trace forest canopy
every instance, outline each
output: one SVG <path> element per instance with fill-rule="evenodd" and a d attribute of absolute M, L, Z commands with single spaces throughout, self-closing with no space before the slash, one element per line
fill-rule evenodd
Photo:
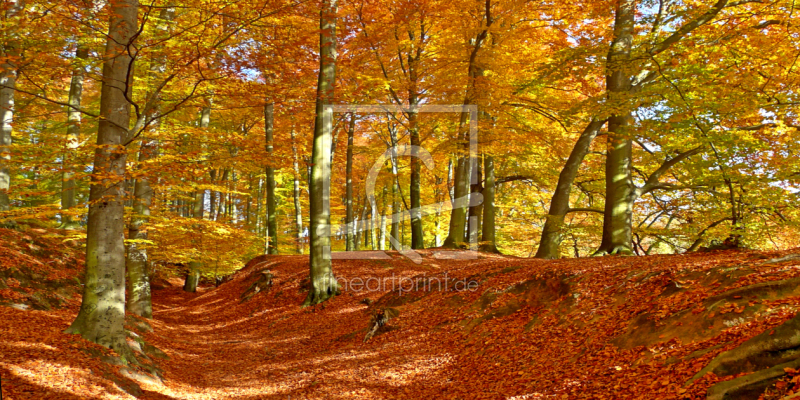
<path fill-rule="evenodd" d="M 700 1 L 638 0 L 561 2 L 429 0 L 322 2 L 267 0 L 148 1 L 118 0 L 9 0 L 2 3 L 0 182 L 0 216 L 6 225 L 29 223 L 67 228 L 85 228 L 90 215 L 92 179 L 121 189 L 127 251 L 140 251 L 151 265 L 192 264 L 205 276 L 226 274 L 257 253 L 307 253 L 314 234 L 309 217 L 312 166 L 322 166 L 312 153 L 319 110 L 324 105 L 381 105 L 385 112 L 335 112 L 327 129 L 330 169 L 329 204 L 332 250 L 476 246 L 513 255 L 552 258 L 619 253 L 639 254 L 678 253 L 723 244 L 761 249 L 783 249 L 798 241 L 798 159 L 798 13 L 791 0 Z M 129 111 L 111 118 L 103 103 L 104 89 Z M 424 106 L 475 106 L 476 112 L 425 112 Z M 97 167 L 96 151 L 118 161 L 117 172 Z M 121 131 L 117 141 L 97 140 L 104 123 Z M 317 90 L 325 71 L 331 72 L 328 92 Z M 373 168 L 379 172 L 370 193 L 366 177 Z"/>

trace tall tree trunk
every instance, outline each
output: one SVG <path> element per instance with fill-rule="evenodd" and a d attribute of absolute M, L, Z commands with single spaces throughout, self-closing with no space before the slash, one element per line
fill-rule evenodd
<path fill-rule="evenodd" d="M 552 197 L 549 210 L 542 233 L 540 243 L 535 258 L 556 259 L 560 257 L 560 245 L 563 239 L 563 231 L 564 219 L 570 208 L 570 197 L 571 189 L 580 167 L 585 157 L 589 152 L 591 144 L 606 121 L 592 120 L 581 134 L 571 152 L 559 176 L 557 185 Z"/>
<path fill-rule="evenodd" d="M 382 193 L 382 209 L 380 217 L 380 222 L 379 245 L 379 250 L 386 250 L 385 245 L 386 237 L 387 221 L 386 214 L 387 204 L 386 200 L 387 194 L 387 190 L 384 185 Z"/>
<path fill-rule="evenodd" d="M 268 254 L 278 254 L 278 233 L 277 224 L 274 169 L 271 165 L 274 146 L 273 145 L 274 119 L 274 107 L 272 103 L 266 105 L 264 110 L 266 146 L 267 153 L 270 157 L 268 167 L 266 168 L 267 200 L 267 219 L 269 234 Z"/>
<path fill-rule="evenodd" d="M 483 190 L 483 196 L 484 200 L 483 207 L 483 220 L 480 250 L 485 252 L 496 253 L 500 253 L 496 246 L 495 211 L 495 177 L 493 156 L 489 155 L 485 155 L 484 162 L 485 186 Z"/>
<path fill-rule="evenodd" d="M 410 91 L 409 99 L 412 111 L 408 113 L 410 142 L 412 155 L 410 161 L 410 201 L 411 249 L 425 249 L 421 209 L 421 195 L 420 186 L 421 164 L 418 158 L 418 149 L 421 145 L 418 124 L 418 116 L 415 108 L 418 102 L 415 90 Z M 412 79 L 413 85 L 416 85 L 415 78 Z M 411 73 L 415 76 L 415 71 L 412 69 Z"/>
<path fill-rule="evenodd" d="M 189 270 L 185 279 L 183 290 L 189 292 L 195 292 L 200 279 L 200 270 L 203 265 L 198 252 L 198 256 L 189 262 Z M 192 217 L 201 221 L 203 218 L 205 191 L 200 191 L 195 194 Z M 196 236 L 200 236 L 203 234 L 199 231 L 199 227 L 197 224 L 194 228 Z M 199 247 L 199 243 L 194 243 L 195 247 Z"/>
<path fill-rule="evenodd" d="M 470 223 L 465 241 L 472 243 L 478 242 L 480 238 L 483 207 L 483 203 L 469 208 L 469 219 Z M 475 182 L 470 185 L 470 196 L 477 193 L 482 193 L 483 189 L 482 182 L 482 168 L 481 161 L 482 157 L 478 156 L 478 162 L 475 169 L 472 173 L 474 176 L 471 182 Z"/>
<path fill-rule="evenodd" d="M 365 197 L 364 206 L 361 215 L 360 221 L 361 229 L 359 230 L 363 239 L 363 249 L 366 250 L 368 249 L 369 241 L 369 226 L 367 218 L 367 214 L 369 205 Z"/>
<path fill-rule="evenodd" d="M 338 294 L 338 286 L 332 271 L 331 260 L 330 217 L 330 181 L 331 169 L 332 115 L 324 107 L 333 103 L 334 99 L 336 55 L 336 24 L 337 0 L 324 0 L 320 14 L 320 59 L 312 156 L 313 164 L 310 191 L 311 246 L 310 257 L 310 286 L 308 295 L 303 305 L 307 306 L 321 303 Z"/>
<path fill-rule="evenodd" d="M 215 221 L 219 221 L 224 220 L 223 216 L 225 215 L 225 202 L 227 193 L 217 192 L 217 199 L 216 212 L 213 219 Z M 222 172 L 222 174 L 219 180 L 220 184 L 227 186 L 230 172 L 230 169 L 225 168 Z"/>
<path fill-rule="evenodd" d="M 608 74 L 606 78 L 606 85 L 609 102 L 617 111 L 608 118 L 608 134 L 606 164 L 606 193 L 602 243 L 594 255 L 613 254 L 632 254 L 631 242 L 632 236 L 631 222 L 635 189 L 632 177 L 632 139 L 627 130 L 632 120 L 632 115 L 627 104 L 627 96 L 631 90 L 631 83 L 627 69 L 629 63 L 633 41 L 635 10 L 635 0 L 620 0 L 615 11 L 614 37 L 607 58 Z"/>
<path fill-rule="evenodd" d="M 100 116 L 90 193 L 90 203 L 88 216 L 86 270 L 84 280 L 84 290 L 80 312 L 66 332 L 79 334 L 85 339 L 113 349 L 125 358 L 133 357 L 124 333 L 125 301 L 124 193 L 126 154 L 123 147 L 129 137 L 130 105 L 125 97 L 132 79 L 133 63 L 129 50 L 137 31 L 138 0 L 118 0 L 110 2 L 111 12 L 108 37 L 104 59 L 100 106 Z"/>
<path fill-rule="evenodd" d="M 128 245 L 126 264 L 127 302 L 127 309 L 134 314 L 146 318 L 152 318 L 152 311 L 150 281 L 148 270 L 148 257 L 146 247 L 137 241 L 147 240 L 147 231 L 144 227 L 150 215 L 150 207 L 152 202 L 153 192 L 147 177 L 141 176 L 135 180 L 133 215 L 129 228 L 129 239 L 133 241 Z M 143 139 L 139 152 L 139 162 L 142 163 L 155 157 L 157 150 L 157 144 L 155 140 L 149 139 Z"/>
<path fill-rule="evenodd" d="M 81 113 L 76 109 L 81 107 L 83 85 L 85 76 L 84 61 L 88 56 L 88 47 L 82 43 L 79 37 L 75 58 L 76 65 L 73 69 L 68 97 L 67 122 L 66 148 L 62 160 L 62 181 L 61 204 L 62 210 L 68 210 L 76 206 L 76 186 L 72 162 L 78 147 L 81 127 Z M 80 224 L 73 219 L 69 213 L 64 213 L 62 217 L 61 227 L 65 229 L 76 229 Z"/>
<path fill-rule="evenodd" d="M 14 114 L 14 101 L 18 68 L 15 63 L 20 53 L 19 44 L 17 33 L 12 31 L 0 47 L 0 57 L 4 60 L 0 66 L 0 212 L 10 210 L 10 199 L 9 194 L 11 177 L 10 170 L 12 137 Z M 23 0 L 11 0 L 5 16 L 7 20 L 11 20 L 21 12 L 24 6 Z"/>
<path fill-rule="evenodd" d="M 346 213 L 346 251 L 354 251 L 354 237 L 353 232 L 354 228 L 353 223 L 354 216 L 353 209 L 353 192 L 352 175 L 353 153 L 353 147 L 355 124 L 356 118 L 354 112 L 351 117 L 348 129 L 348 137 L 346 159 L 346 197 L 345 201 Z"/>
<path fill-rule="evenodd" d="M 203 265 L 199 251 L 200 243 L 195 242 L 194 245 L 196 249 L 197 256 L 189 262 L 189 270 L 185 279 L 183 290 L 189 292 L 195 292 L 200 279 L 200 270 Z M 204 212 L 205 190 L 202 190 L 195 193 L 192 211 L 192 218 L 202 221 Z M 211 110 L 210 105 L 202 109 L 199 123 L 199 127 L 204 130 L 210 126 Z M 193 228 L 195 237 L 202 237 L 202 232 L 199 232 L 201 226 L 197 223 Z M 208 190 L 212 200 L 213 198 L 213 190 Z M 213 213 L 213 203 L 210 212 Z"/>
<path fill-rule="evenodd" d="M 468 155 L 458 155 L 455 164 L 453 190 L 454 205 L 451 212 L 448 235 L 443 244 L 444 248 L 458 248 L 462 246 L 465 239 L 467 210 L 468 206 L 463 200 L 469 195 L 469 174 L 470 160 Z"/>
<path fill-rule="evenodd" d="M 299 160 L 297 152 L 297 148 L 295 138 L 295 132 L 293 127 L 291 133 L 293 160 L 293 168 L 294 172 L 293 185 L 293 194 L 295 217 L 296 240 L 297 254 L 303 254 L 303 245 L 302 241 L 303 227 L 303 223 L 300 198 L 300 179 Z"/>
<path fill-rule="evenodd" d="M 448 236 L 442 247 L 453 248 L 461 247 L 466 236 L 466 225 L 468 202 L 470 190 L 470 182 L 472 165 L 470 158 L 468 141 L 469 137 L 468 131 L 471 124 L 468 112 L 462 112 L 459 121 L 457 137 L 462 144 L 460 149 L 462 153 L 458 155 L 454 179 L 454 196 L 457 202 L 460 198 L 463 203 L 460 207 L 457 203 L 452 209 Z M 484 8 L 484 13 L 482 21 L 484 25 L 476 37 L 470 41 L 471 49 L 467 64 L 469 81 L 464 100 L 464 107 L 473 104 L 479 97 L 478 88 L 476 84 L 478 79 L 483 76 L 483 68 L 477 58 L 489 34 L 489 29 L 494 21 L 491 12 L 491 0 L 486 0 Z"/>
<path fill-rule="evenodd" d="M 398 142 L 396 129 L 392 127 L 390 130 L 390 141 L 391 149 L 390 156 L 393 186 L 392 187 L 392 222 L 391 226 L 390 237 L 402 244 L 402 239 L 400 236 L 400 228 L 402 212 L 400 198 L 401 195 L 398 177 L 399 172 L 397 151 L 396 150 Z M 401 248 L 396 250 L 403 250 Z"/>

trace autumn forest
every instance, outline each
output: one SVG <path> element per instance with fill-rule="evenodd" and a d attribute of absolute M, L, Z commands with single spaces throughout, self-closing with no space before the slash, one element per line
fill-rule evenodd
<path fill-rule="evenodd" d="M 2 0 L 0 13 L 0 304 L 10 325 L 0 329 L 0 383 L 10 398 L 238 398 L 377 398 L 751 398 L 780 399 L 800 391 L 800 358 L 786 356 L 768 365 L 752 361 L 786 343 L 797 325 L 800 227 L 800 7 L 792 0 L 620 0 L 600 1 L 454 0 Z M 272 372 L 249 373 L 234 386 L 198 370 L 178 338 L 217 328 L 190 347 L 203 360 L 220 360 L 215 372 L 261 363 L 265 345 Z M 63 344 L 92 371 L 91 377 L 67 371 L 42 373 L 44 356 L 25 353 L 18 343 Z M 380 347 L 396 379 L 382 390 L 363 381 L 363 367 L 389 373 L 386 365 L 358 363 L 369 345 Z M 248 343 L 260 343 L 258 361 L 229 325 L 263 314 Z M 338 373 L 298 371 L 314 355 L 338 358 Z M 305 332 L 314 339 L 282 352 L 257 340 L 286 341 Z M 398 287 L 361 291 L 354 282 L 390 278 Z M 562 360 L 554 338 L 575 337 L 569 361 Z M 488 356 L 496 369 L 483 376 L 464 367 L 485 363 Z M 436 342 L 449 343 L 435 362 L 427 357 Z M 61 320 L 46 333 L 32 328 L 50 318 Z M 533 332 L 540 342 L 511 351 Z M 765 339 L 755 335 L 772 326 L 780 337 Z M 749 364 L 747 383 L 733 364 Z M 401 358 L 390 346 L 414 347 Z M 485 355 L 496 344 L 508 355 Z M 516 370 L 521 356 L 535 367 Z M 552 362 L 551 369 L 536 376 L 536 367 Z M 268 391 L 254 382 L 277 381 Z M 706 325 L 690 320 L 702 311 Z M 501 346 L 496 335 L 513 332 Z M 223 351 L 199 343 L 224 343 Z M 402 278 L 415 286 L 404 294 Z M 456 390 L 446 382 L 470 382 Z"/>

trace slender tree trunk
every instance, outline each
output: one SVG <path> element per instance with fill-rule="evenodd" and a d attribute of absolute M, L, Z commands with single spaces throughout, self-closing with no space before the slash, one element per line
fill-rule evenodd
<path fill-rule="evenodd" d="M 313 162 L 310 191 L 311 240 L 310 263 L 310 284 L 309 293 L 303 305 L 307 306 L 321 303 L 338 294 L 338 286 L 332 271 L 331 260 L 330 216 L 330 180 L 331 170 L 332 114 L 324 108 L 334 102 L 336 54 L 336 24 L 337 0 L 324 0 L 320 14 L 320 62 L 316 106 L 316 114 L 312 155 Z"/>
<path fill-rule="evenodd" d="M 198 254 L 197 258 L 192 259 L 189 263 L 189 270 L 186 277 L 183 290 L 189 292 L 195 292 L 200 279 L 200 269 L 204 266 Z M 193 218 L 200 220 L 204 219 L 203 218 L 205 191 L 200 191 L 195 194 L 195 200 L 193 206 Z M 198 231 L 200 227 L 196 225 L 194 228 L 196 236 L 203 236 Z M 199 243 L 195 243 L 195 247 L 199 247 Z"/>
<path fill-rule="evenodd" d="M 18 67 L 15 62 L 20 53 L 19 44 L 17 33 L 12 31 L 9 36 L 0 47 L 0 57 L 4 60 L 0 65 L 0 212 L 10 210 L 10 200 L 9 195 L 11 176 L 10 170 L 12 137 L 14 114 L 15 109 L 14 104 Z M 11 0 L 5 16 L 7 20 L 11 20 L 21 12 L 24 6 L 23 0 Z"/>
<path fill-rule="evenodd" d="M 386 250 L 385 244 L 386 238 L 387 221 L 386 214 L 387 205 L 386 201 L 387 193 L 386 187 L 384 185 L 382 193 L 382 209 L 380 217 L 380 222 L 379 245 L 379 250 Z"/>
<path fill-rule="evenodd" d="M 443 245 L 448 248 L 457 248 L 461 247 L 466 236 L 467 209 L 470 203 L 463 201 L 469 199 L 471 171 L 472 167 L 470 158 L 468 141 L 469 137 L 468 130 L 471 123 L 469 113 L 463 111 L 460 116 L 457 137 L 462 144 L 460 147 L 462 152 L 458 156 L 454 179 L 454 196 L 457 202 L 460 198 L 465 204 L 460 206 L 456 204 L 452 209 L 448 236 Z M 486 0 L 482 23 L 486 23 L 481 31 L 471 42 L 472 47 L 467 64 L 469 82 L 463 102 L 464 106 L 472 104 L 479 99 L 479 91 L 476 85 L 478 79 L 483 76 L 483 69 L 478 59 L 478 55 L 488 36 L 489 29 L 494 21 L 491 12 L 491 0 Z"/>
<path fill-rule="evenodd" d="M 425 249 L 424 236 L 421 211 L 421 193 L 420 189 L 421 171 L 421 165 L 420 161 L 417 157 L 418 153 L 418 149 L 421 144 L 420 140 L 417 114 L 415 109 L 408 113 L 409 131 L 412 155 L 410 162 L 410 201 L 411 249 Z M 416 107 L 418 103 L 416 93 L 412 93 L 409 97 L 410 103 L 412 107 Z"/>
<path fill-rule="evenodd" d="M 346 211 L 346 251 L 353 251 L 354 249 L 353 221 L 354 217 L 353 208 L 353 190 L 352 175 L 353 153 L 353 147 L 355 124 L 356 119 L 355 114 L 352 114 L 348 128 L 348 140 L 346 158 L 346 197 L 345 201 Z"/>
<path fill-rule="evenodd" d="M 123 146 L 129 137 L 130 105 L 125 97 L 132 79 L 133 63 L 128 46 L 132 45 L 137 29 L 138 2 L 134 0 L 119 0 L 110 2 L 111 14 L 107 44 L 105 51 L 101 92 L 99 126 L 90 193 L 90 203 L 88 216 L 86 270 L 84 280 L 84 290 L 80 312 L 66 332 L 78 334 L 88 340 L 113 349 L 125 358 L 133 357 L 132 352 L 127 344 L 124 330 L 125 304 L 124 190 L 126 153 Z"/>
<path fill-rule="evenodd" d="M 464 241 L 466 229 L 466 221 L 468 204 L 457 204 L 463 201 L 469 194 L 469 168 L 470 161 L 468 155 L 458 155 L 455 168 L 453 188 L 454 205 L 452 209 L 449 227 L 448 236 L 443 244 L 444 248 L 458 248 L 462 246 Z"/>
<path fill-rule="evenodd" d="M 147 177 L 142 176 L 136 179 L 134 194 L 134 215 L 129 227 L 129 239 L 133 241 L 128 245 L 126 264 L 127 302 L 127 309 L 134 314 L 147 318 L 152 318 L 152 311 L 150 281 L 148 270 L 148 257 L 146 247 L 138 241 L 147 240 L 147 231 L 144 227 L 150 215 L 150 207 L 152 202 L 153 192 Z M 157 143 L 151 139 L 143 139 L 139 152 L 139 162 L 142 163 L 155 157 L 157 150 Z"/>
<path fill-rule="evenodd" d="M 483 203 L 469 208 L 468 221 L 474 221 L 474 223 L 470 223 L 465 241 L 472 243 L 480 241 L 481 225 L 482 221 Z M 479 156 L 475 170 L 471 173 L 478 178 L 471 181 L 476 183 L 470 185 L 470 196 L 476 193 L 482 193 L 483 189 L 482 182 L 482 166 L 480 160 L 483 158 Z"/>
<path fill-rule="evenodd" d="M 248 177 L 248 191 L 250 196 L 246 197 L 245 214 L 245 221 L 248 231 L 253 232 L 252 219 L 252 212 L 251 208 L 253 188 L 253 175 L 251 172 Z"/>
<path fill-rule="evenodd" d="M 617 111 L 608 118 L 608 142 L 606 161 L 606 194 L 602 243 L 594 255 L 613 254 L 632 254 L 631 242 L 632 236 L 631 224 L 635 189 L 632 177 L 632 139 L 627 130 L 632 120 L 632 115 L 627 104 L 627 97 L 631 90 L 631 84 L 627 68 L 630 58 L 633 41 L 635 10 L 635 0 L 619 0 L 615 13 L 614 38 L 607 57 L 608 74 L 606 78 L 606 83 L 609 102 Z"/>
<path fill-rule="evenodd" d="M 269 234 L 268 254 L 278 254 L 278 240 L 277 217 L 275 190 L 274 168 L 271 166 L 266 167 L 267 201 L 267 218 Z M 264 110 L 265 122 L 266 149 L 267 153 L 270 157 L 269 164 L 273 163 L 271 157 L 273 153 L 274 111 L 274 105 L 271 103 L 266 105 Z"/>
<path fill-rule="evenodd" d="M 560 245 L 563 239 L 563 232 L 564 219 L 570 208 L 570 195 L 572 186 L 581 165 L 590 148 L 591 144 L 606 121 L 592 120 L 581 134 L 571 152 L 559 176 L 558 182 L 551 201 L 548 215 L 546 219 L 538 249 L 535 258 L 556 259 L 560 257 Z"/>
<path fill-rule="evenodd" d="M 300 179 L 299 160 L 297 152 L 297 148 L 295 138 L 295 132 L 293 127 L 291 133 L 293 160 L 294 177 L 293 180 L 293 195 L 295 214 L 296 244 L 298 254 L 303 254 L 303 245 L 302 241 L 303 227 L 303 223 L 300 198 Z"/>
<path fill-rule="evenodd" d="M 214 221 L 216 220 L 217 198 L 216 193 L 212 188 L 209 192 L 209 220 Z M 211 169 L 209 172 L 212 184 L 216 184 L 216 179 L 217 173 L 216 169 Z"/>
<path fill-rule="evenodd" d="M 257 185 L 258 185 L 257 190 L 256 198 L 255 215 L 255 227 L 253 231 L 258 236 L 261 232 L 261 220 L 262 222 L 261 213 L 261 208 L 263 188 L 263 179 L 259 177 Z"/>
<path fill-rule="evenodd" d="M 393 187 L 392 185 L 392 220 L 390 236 L 402 244 L 402 239 L 400 236 L 401 210 L 400 199 L 401 193 L 398 178 L 398 158 L 396 149 L 397 145 L 397 135 L 396 131 L 393 127 L 390 131 L 391 150 L 390 155 Z"/>
<path fill-rule="evenodd" d="M 363 239 L 363 249 L 366 250 L 368 249 L 369 239 L 369 227 L 367 217 L 368 208 L 369 206 L 365 197 L 364 206 L 361 215 L 360 221 L 361 229 L 359 230 Z"/>
<path fill-rule="evenodd" d="M 216 192 L 217 198 L 216 212 L 213 219 L 215 221 L 220 221 L 225 214 L 225 205 L 226 193 L 220 192 Z M 226 168 L 222 172 L 222 174 L 219 180 L 219 183 L 227 186 L 230 170 Z"/>
<path fill-rule="evenodd" d="M 186 277 L 183 290 L 189 292 L 195 292 L 200 279 L 200 271 L 203 266 L 199 249 L 200 243 L 195 242 L 194 245 L 197 251 L 197 256 L 189 262 L 189 270 Z M 192 216 L 194 219 L 201 220 L 203 219 L 204 210 L 205 190 L 202 190 L 195 193 L 192 211 Z M 204 130 L 208 128 L 210 124 L 211 112 L 210 106 L 202 108 L 199 127 Z M 200 225 L 196 224 L 193 229 L 195 237 L 203 238 L 200 229 Z M 213 191 L 209 189 L 209 194 L 213 201 Z M 213 202 L 209 212 L 213 214 Z"/>
<path fill-rule="evenodd" d="M 396 183 L 393 183 L 392 190 L 392 213 L 391 222 L 390 237 L 396 240 L 400 240 L 400 220 L 401 210 L 399 198 L 399 191 Z"/>
<path fill-rule="evenodd" d="M 76 187 L 72 162 L 78 147 L 81 127 L 81 113 L 76 109 L 81 106 L 82 94 L 85 72 L 83 62 L 88 56 L 88 47 L 81 43 L 81 39 L 79 37 L 75 58 L 76 65 L 73 69 L 68 97 L 67 124 L 66 150 L 62 159 L 62 182 L 61 205 L 62 210 L 68 210 L 76 206 Z M 66 212 L 62 217 L 62 229 L 75 229 L 80 225 Z"/>
<path fill-rule="evenodd" d="M 500 253 L 496 246 L 495 227 L 495 177 L 493 156 L 489 155 L 485 155 L 484 162 L 485 186 L 483 190 L 483 196 L 484 200 L 483 207 L 483 213 L 482 236 L 480 248 L 481 251 L 493 253 Z"/>

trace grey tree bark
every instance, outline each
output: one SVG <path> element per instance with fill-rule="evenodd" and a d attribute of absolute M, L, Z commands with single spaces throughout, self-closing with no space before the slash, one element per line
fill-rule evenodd
<path fill-rule="evenodd" d="M 303 254 L 303 245 L 302 241 L 303 227 L 303 223 L 300 196 L 300 178 L 299 161 L 296 144 L 294 127 L 290 133 L 292 142 L 293 162 L 294 177 L 293 180 L 293 196 L 295 216 L 296 242 L 296 249 L 298 254 Z"/>
<path fill-rule="evenodd" d="M 124 194 L 124 187 L 126 154 L 123 147 L 129 137 L 130 105 L 126 98 L 132 78 L 133 64 L 129 51 L 137 31 L 138 0 L 118 0 L 110 3 L 111 14 L 103 65 L 99 126 L 90 191 L 90 203 L 88 216 L 86 269 L 81 307 L 78 315 L 66 332 L 79 334 L 85 339 L 113 349 L 125 358 L 133 357 L 124 333 L 125 299 Z"/>
<path fill-rule="evenodd" d="M 266 175 L 267 219 L 269 237 L 267 254 L 278 254 L 278 240 L 277 217 L 275 187 L 274 167 L 270 165 L 266 169 Z M 273 153 L 274 147 L 273 143 L 274 121 L 274 107 L 271 102 L 264 107 L 265 126 L 266 148 L 267 153 L 270 157 Z M 272 160 L 268 161 L 271 165 Z"/>
<path fill-rule="evenodd" d="M 348 128 L 348 137 L 346 159 L 346 196 L 345 200 L 346 214 L 346 251 L 354 251 L 354 228 L 353 224 L 354 220 L 353 205 L 353 186 L 352 181 L 353 147 L 355 124 L 355 114 L 352 114 Z"/>
<path fill-rule="evenodd" d="M 199 282 L 201 273 L 200 271 L 203 266 L 202 260 L 198 257 L 189 261 L 189 270 L 186 277 L 183 290 L 189 292 L 196 292 L 197 286 Z M 205 191 L 202 190 L 195 193 L 192 209 L 192 217 L 198 220 L 203 220 L 204 209 Z M 211 110 L 211 106 L 206 106 L 201 111 L 199 126 L 202 129 L 206 129 L 210 126 Z M 201 233 L 199 232 L 200 226 L 196 224 L 193 228 L 195 236 L 201 236 Z M 195 247 L 199 247 L 199 243 L 194 243 Z M 213 190 L 209 193 L 213 196 Z"/>
<path fill-rule="evenodd" d="M 633 254 L 631 243 L 632 198 L 634 190 L 631 165 L 632 149 L 632 139 L 627 131 L 634 117 L 626 106 L 625 95 L 632 90 L 631 80 L 626 70 L 629 66 L 635 25 L 636 2 L 632 0 L 622 0 L 617 3 L 615 13 L 614 36 L 607 57 L 608 74 L 606 78 L 606 85 L 608 100 L 619 111 L 612 114 L 608 120 L 607 149 L 605 179 L 606 177 L 606 198 L 604 214 L 603 237 L 600 247 L 595 254 Z"/>
<path fill-rule="evenodd" d="M 329 186 L 331 175 L 332 115 L 326 115 L 325 106 L 333 104 L 334 98 L 336 57 L 336 24 L 337 0 L 324 0 L 320 13 L 320 64 L 318 80 L 314 134 L 312 153 L 312 170 L 310 190 L 310 234 L 311 238 L 310 255 L 310 282 L 309 293 L 302 306 L 319 304 L 338 294 L 338 286 L 333 274 L 331 262 L 330 209 Z"/>
<path fill-rule="evenodd" d="M 480 250 L 485 252 L 496 253 L 500 253 L 496 245 L 495 206 L 495 177 L 493 156 L 485 154 L 484 163 L 485 184 L 483 191 L 484 202 L 483 205 L 483 220 Z"/>
<path fill-rule="evenodd" d="M 14 61 L 20 54 L 19 41 L 16 33 L 12 30 L 0 48 L 0 57 L 4 60 L 0 65 L 0 212 L 10 210 L 10 199 L 9 194 L 11 178 L 10 170 L 12 137 L 15 106 L 14 101 L 18 68 Z M 10 0 L 5 15 L 7 21 L 17 17 L 24 7 L 24 0 Z"/>
<path fill-rule="evenodd" d="M 75 152 L 78 147 L 81 128 L 81 114 L 79 110 L 82 100 L 82 93 L 85 76 L 85 67 L 83 63 L 88 56 L 88 48 L 79 37 L 75 57 L 75 65 L 73 69 L 68 97 L 67 122 L 66 148 L 62 160 L 62 181 L 61 204 L 62 210 L 68 210 L 76 206 L 76 186 L 72 164 L 72 160 Z M 76 229 L 80 224 L 68 214 L 62 214 L 61 227 L 65 229 Z"/>
<path fill-rule="evenodd" d="M 629 131 L 633 118 L 632 112 L 637 106 L 631 102 L 643 85 L 660 76 L 660 72 L 652 71 L 659 68 L 646 61 L 643 69 L 633 72 L 631 54 L 634 40 L 636 4 L 636 0 L 620 0 L 615 10 L 614 36 L 607 58 L 606 90 L 609 103 L 614 111 L 608 120 L 608 135 L 606 165 L 606 202 L 604 212 L 603 237 L 599 248 L 593 255 L 620 254 L 633 254 L 632 243 L 632 221 L 633 205 L 640 192 L 633 183 L 632 174 L 632 138 Z M 663 40 L 647 48 L 645 52 L 647 57 L 653 58 L 681 40 L 692 31 L 714 19 L 722 9 L 735 5 L 726 0 L 718 0 L 706 11 L 675 29 Z M 651 31 L 656 32 L 660 27 L 662 19 Z"/>
<path fill-rule="evenodd" d="M 542 233 L 540 242 L 535 258 L 554 259 L 560 258 L 560 245 L 563 239 L 563 232 L 564 219 L 570 208 L 570 199 L 571 189 L 580 167 L 585 157 L 589 152 L 591 144 L 606 121 L 592 120 L 581 134 L 571 152 L 559 176 L 558 182 L 552 198 L 549 210 Z"/>

